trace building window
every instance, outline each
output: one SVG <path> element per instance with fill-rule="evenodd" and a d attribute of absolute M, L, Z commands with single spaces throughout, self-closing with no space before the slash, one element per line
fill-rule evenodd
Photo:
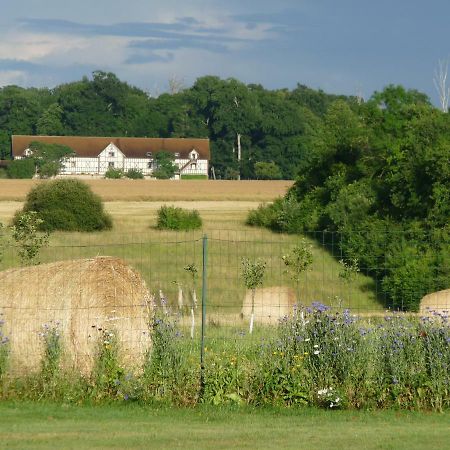
<path fill-rule="evenodd" d="M 180 153 L 179 152 L 175 152 L 174 155 L 175 158 L 179 158 L 180 157 Z"/>
<path fill-rule="evenodd" d="M 108 167 L 110 168 L 114 168 L 114 162 L 108 162 Z"/>
<path fill-rule="evenodd" d="M 71 167 L 74 168 L 76 167 L 76 162 L 74 161 L 71 162 Z"/>
<path fill-rule="evenodd" d="M 114 151 L 110 151 L 108 154 L 109 157 L 115 157 L 115 152 Z"/>
<path fill-rule="evenodd" d="M 150 161 L 147 163 L 147 167 L 150 169 L 154 168 L 153 167 L 153 163 L 154 162 Z"/>

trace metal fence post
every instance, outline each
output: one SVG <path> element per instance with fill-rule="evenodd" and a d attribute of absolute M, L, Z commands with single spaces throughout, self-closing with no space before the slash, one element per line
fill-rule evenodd
<path fill-rule="evenodd" d="M 201 332 L 201 343 L 200 366 L 200 398 L 202 398 L 204 390 L 204 364 L 205 342 L 206 313 L 207 286 L 207 250 L 208 241 L 206 233 L 202 240 L 202 309 Z"/>

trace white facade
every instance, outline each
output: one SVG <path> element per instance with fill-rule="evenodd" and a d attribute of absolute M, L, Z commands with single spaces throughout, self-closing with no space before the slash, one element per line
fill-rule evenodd
<path fill-rule="evenodd" d="M 61 175 L 99 175 L 104 176 L 106 172 L 109 168 L 119 169 L 125 172 L 131 169 L 136 169 L 141 171 L 144 176 L 152 176 L 153 171 L 156 167 L 153 153 L 148 151 L 145 158 L 127 158 L 121 150 L 111 142 L 107 147 L 103 149 L 97 157 L 86 157 L 72 156 L 64 158 L 62 162 Z M 174 153 L 174 164 L 178 167 L 179 172 L 175 178 L 179 178 L 180 175 L 197 175 L 208 176 L 208 160 L 199 158 L 199 153 L 194 149 L 189 152 L 189 158 L 181 158 L 179 153 Z M 23 156 L 30 156 L 32 151 L 26 149 Z"/>

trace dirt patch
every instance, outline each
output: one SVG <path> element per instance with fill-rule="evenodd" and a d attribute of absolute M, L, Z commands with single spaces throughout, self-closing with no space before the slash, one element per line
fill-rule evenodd
<path fill-rule="evenodd" d="M 43 332 L 43 325 L 53 326 L 58 322 L 65 351 L 64 362 L 84 372 L 89 371 L 94 360 L 99 340 L 109 332 L 116 332 L 120 343 L 120 357 L 127 367 L 139 365 L 150 343 L 147 323 L 151 306 L 149 293 L 140 275 L 119 258 L 109 257 L 97 257 L 90 259 L 64 261 L 37 266 L 13 269 L 0 272 L 0 311 L 4 312 L 5 328 L 5 335 L 11 339 L 11 370 L 30 371 L 35 370 L 39 367 L 43 350 L 43 340 L 39 334 Z"/>
<path fill-rule="evenodd" d="M 255 323 L 271 324 L 275 325 L 278 324 L 280 319 L 293 313 L 296 297 L 295 291 L 291 288 L 283 286 L 274 286 L 272 287 L 258 288 L 255 293 L 254 306 L 254 317 Z M 252 292 L 248 290 L 243 302 L 242 315 L 244 319 L 249 319 L 251 315 L 252 301 Z"/>

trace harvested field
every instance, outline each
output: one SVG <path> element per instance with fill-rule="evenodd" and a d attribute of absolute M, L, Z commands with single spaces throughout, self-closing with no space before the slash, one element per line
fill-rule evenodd
<path fill-rule="evenodd" d="M 11 365 L 13 371 L 32 371 L 39 368 L 43 350 L 42 334 L 56 327 L 62 335 L 65 363 L 70 367 L 75 367 L 83 372 L 88 372 L 92 367 L 99 341 L 111 338 L 110 334 L 115 332 L 120 343 L 120 356 L 123 362 L 127 362 L 133 366 L 141 364 L 144 354 L 150 343 L 148 331 L 148 319 L 150 306 L 150 296 L 145 284 L 139 274 L 119 258 L 107 257 L 98 257 L 89 259 L 64 261 L 36 266 L 13 269 L 0 272 L 0 303 L 5 323 L 5 334 L 10 338 L 11 348 Z"/>
<path fill-rule="evenodd" d="M 164 180 L 127 180 L 93 179 L 89 178 L 84 180 L 104 201 L 153 201 L 202 200 L 221 201 L 225 200 L 242 201 L 256 201 L 260 202 L 271 201 L 285 194 L 288 188 L 292 186 L 293 181 L 266 181 L 246 180 L 242 181 L 224 180 L 217 181 L 209 180 L 182 180 L 178 181 Z M 0 201 L 23 201 L 31 188 L 37 184 L 46 181 L 34 180 L 8 180 L 0 179 Z"/>

